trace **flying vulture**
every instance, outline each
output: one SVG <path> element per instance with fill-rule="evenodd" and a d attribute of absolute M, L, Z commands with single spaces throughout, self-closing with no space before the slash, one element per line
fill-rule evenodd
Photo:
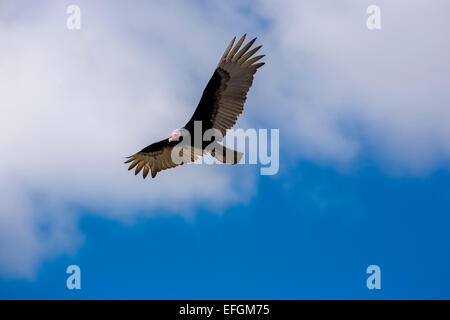
<path fill-rule="evenodd" d="M 188 161 L 178 163 L 172 159 L 172 151 L 178 144 L 182 142 L 183 132 L 187 132 L 194 138 L 194 122 L 201 122 L 202 134 L 209 129 L 217 129 L 224 138 L 227 130 L 232 128 L 243 111 L 247 93 L 252 84 L 254 75 L 259 67 L 264 66 L 264 62 L 255 63 L 265 56 L 262 55 L 251 58 L 262 46 L 258 46 L 253 49 L 249 50 L 256 40 L 256 37 L 241 48 L 246 36 L 245 34 L 233 47 L 236 37 L 234 37 L 226 49 L 204 91 L 197 107 L 192 117 L 185 126 L 172 132 L 170 137 L 147 146 L 139 152 L 127 158 L 126 163 L 131 163 L 129 170 L 136 167 L 135 172 L 136 176 L 143 168 L 143 178 L 145 179 L 150 171 L 153 178 L 161 171 L 187 162 L 191 162 L 208 153 L 225 163 L 235 164 L 239 162 L 242 156 L 241 152 L 229 149 L 220 145 L 214 140 L 212 141 L 222 148 L 204 150 L 210 142 L 202 142 L 200 151 L 198 145 L 194 145 L 194 139 L 189 147 L 191 152 Z"/>

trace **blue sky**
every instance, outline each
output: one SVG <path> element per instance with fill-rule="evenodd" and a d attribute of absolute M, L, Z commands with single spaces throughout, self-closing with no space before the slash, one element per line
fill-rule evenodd
<path fill-rule="evenodd" d="M 295 171 L 283 179 L 262 178 L 258 185 L 259 194 L 247 205 L 234 206 L 219 216 L 208 210 L 199 211 L 191 222 L 178 217 L 142 219 L 131 225 L 96 217 L 82 218 L 80 228 L 87 238 L 83 246 L 73 257 L 60 257 L 44 264 L 35 281 L 1 281 L 1 298 L 52 298 L 75 299 L 79 298 L 222 299 L 303 299 L 318 298 L 395 299 L 448 298 L 450 293 L 450 279 L 448 273 L 450 265 L 448 225 L 449 221 L 448 186 L 450 175 L 446 172 L 436 172 L 425 178 L 391 178 L 369 165 L 348 176 L 307 163 L 299 163 Z M 65 286 L 65 268 L 71 264 L 78 264 L 82 271 L 82 291 L 68 291 Z M 374 291 L 367 290 L 365 268 L 373 263 L 379 265 L 382 272 L 382 290 Z"/>
<path fill-rule="evenodd" d="M 367 8 L 373 1 L 344 1 L 338 8 L 332 0 L 310 1 L 207 1 L 188 5 L 183 1 L 164 2 L 136 1 L 132 7 L 120 1 L 80 1 L 82 29 L 73 31 L 66 29 L 67 7 L 71 3 L 4 1 L 0 2 L 0 37 L 4 41 L 0 56 L 0 147 L 7 156 L 0 159 L 0 298 L 53 298 L 250 299 L 349 298 L 363 299 L 450 298 L 450 236 L 447 231 L 450 224 L 450 133 L 449 128 L 450 41 L 444 31 L 449 29 L 447 1 L 435 1 L 432 7 L 425 1 L 380 1 L 382 30 L 371 31 L 366 28 Z M 238 127 L 280 129 L 280 170 L 275 176 L 260 176 L 259 166 L 185 166 L 159 173 L 156 180 L 143 181 L 126 171 L 122 158 L 165 136 L 188 120 L 206 83 L 231 37 L 245 33 L 258 37 L 267 64 L 257 73 Z M 73 264 L 81 266 L 82 291 L 66 289 L 66 267 Z M 381 291 L 366 289 L 366 268 L 373 263 L 381 268 Z"/>

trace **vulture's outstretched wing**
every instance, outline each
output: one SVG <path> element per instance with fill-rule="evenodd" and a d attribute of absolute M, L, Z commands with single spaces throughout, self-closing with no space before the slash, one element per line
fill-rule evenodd
<path fill-rule="evenodd" d="M 262 46 L 259 46 L 249 51 L 256 38 L 247 43 L 242 49 L 240 49 L 245 39 L 246 35 L 244 35 L 233 48 L 236 37 L 230 43 L 219 62 L 217 67 L 212 77 L 208 83 L 204 91 L 198 106 L 192 117 L 185 127 L 190 129 L 193 128 L 194 121 L 202 121 L 203 130 L 214 128 L 219 130 L 224 137 L 227 130 L 233 127 L 242 111 L 246 100 L 247 93 L 252 84 L 254 75 L 259 67 L 263 66 L 265 62 L 259 63 L 254 63 L 265 56 L 262 55 L 251 58 Z"/>
<path fill-rule="evenodd" d="M 135 176 L 143 169 L 143 177 L 145 180 L 150 170 L 153 179 L 159 171 L 171 168 L 184 164 L 185 162 L 177 164 L 172 161 L 172 152 L 174 148 L 179 142 L 175 141 L 170 142 L 166 139 L 150 145 L 143 149 L 139 152 L 129 157 L 125 163 L 131 163 L 128 169 L 129 171 L 135 167 Z M 194 152 L 194 148 L 190 146 L 191 155 L 188 162 L 192 162 L 198 159 L 203 153 L 202 151 Z"/>

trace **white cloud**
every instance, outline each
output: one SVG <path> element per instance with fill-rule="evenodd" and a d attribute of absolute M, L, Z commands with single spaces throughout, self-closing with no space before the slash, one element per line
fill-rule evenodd
<path fill-rule="evenodd" d="M 253 193 L 253 169 L 189 165 L 159 173 L 156 180 L 144 181 L 127 171 L 124 158 L 151 143 L 167 137 L 172 130 L 185 124 L 191 115 L 226 43 L 222 40 L 215 51 L 207 50 L 202 42 L 214 38 L 204 22 L 192 23 L 186 14 L 190 9 L 180 2 L 177 10 L 164 4 L 141 4 L 146 10 L 131 11 L 126 5 L 115 8 L 79 4 L 82 12 L 82 29 L 78 31 L 67 31 L 65 6 L 38 8 L 23 7 L 20 12 L 13 3 L 2 8 L 16 13 L 17 17 L 1 22 L 0 35 L 2 42 L 0 61 L 0 146 L 3 154 L 0 167 L 2 186 L 1 200 L 0 274 L 15 277 L 31 277 L 42 260 L 74 249 L 79 242 L 76 228 L 78 215 L 73 207 L 82 208 L 101 215 L 122 219 L 131 219 L 137 214 L 156 215 L 161 211 L 190 216 L 194 207 L 203 206 L 219 212 L 232 203 L 247 201 Z M 168 29 L 163 24 L 163 16 L 179 23 Z M 248 182 L 239 184 L 233 177 L 238 174 Z M 181 36 L 178 26 L 184 24 Z M 201 14 L 198 10 L 189 16 Z M 46 228 L 40 228 L 43 220 Z"/>
<path fill-rule="evenodd" d="M 270 51 L 270 63 L 265 71 L 271 78 L 259 85 L 273 87 L 269 95 L 260 97 L 261 101 L 268 101 L 266 112 L 275 104 L 278 108 L 279 122 L 288 130 L 299 155 L 313 160 L 332 163 L 347 163 L 362 156 L 371 157 L 388 170 L 403 173 L 422 174 L 448 163 L 450 156 L 450 131 L 447 126 L 450 115 L 450 61 L 450 44 L 446 31 L 450 26 L 447 13 L 450 7 L 447 1 L 434 1 L 432 5 L 426 1 L 376 1 L 377 5 L 381 8 L 382 30 L 371 31 L 366 28 L 366 9 L 373 1 L 326 1 L 285 1 L 282 5 L 266 0 L 259 13 L 270 20 L 271 27 L 265 40 Z"/>
<path fill-rule="evenodd" d="M 169 133 L 187 121 L 230 36 L 246 33 L 257 36 L 264 47 L 266 66 L 258 73 L 247 103 L 245 115 L 240 124 L 281 129 L 280 136 L 285 155 L 295 159 L 304 158 L 334 166 L 348 166 L 361 157 L 370 157 L 387 168 L 406 173 L 423 173 L 448 163 L 450 155 L 449 62 L 449 41 L 444 31 L 449 29 L 447 2 L 376 1 L 381 8 L 382 30 L 369 32 L 366 27 L 366 9 L 370 2 L 358 1 L 292 1 L 276 2 L 263 0 L 257 3 L 226 2 L 136 2 L 134 6 L 119 2 L 76 1 L 82 11 L 82 28 L 79 32 L 66 30 L 66 4 L 2 2 L 0 9 L 0 145 L 3 155 L 0 161 L 0 275 L 11 277 L 32 277 L 41 262 L 56 255 L 75 250 L 82 238 L 77 229 L 79 214 L 74 207 L 87 209 L 95 214 L 121 219 L 132 219 L 138 214 L 154 215 L 161 211 L 188 216 L 200 205 L 219 211 L 231 204 L 248 200 L 253 193 L 256 170 L 245 167 L 216 167 L 186 166 L 160 173 L 155 181 L 143 181 L 129 173 L 121 162 L 124 157 Z"/>

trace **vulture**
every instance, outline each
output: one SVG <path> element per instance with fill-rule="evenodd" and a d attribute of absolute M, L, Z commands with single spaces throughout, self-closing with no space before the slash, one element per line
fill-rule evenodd
<path fill-rule="evenodd" d="M 187 161 L 180 163 L 173 161 L 172 152 L 177 145 L 182 142 L 183 132 L 189 133 L 194 139 L 194 123 L 201 122 L 202 138 L 205 131 L 209 129 L 216 129 L 224 138 L 227 130 L 232 128 L 243 111 L 247 93 L 252 84 L 254 75 L 259 67 L 264 66 L 264 62 L 257 62 L 266 55 L 253 56 L 262 46 L 251 48 L 257 38 L 254 38 L 241 48 L 244 42 L 246 34 L 234 45 L 236 37 L 232 39 L 219 61 L 217 66 L 203 93 L 196 109 L 191 118 L 185 126 L 172 132 L 169 138 L 156 142 L 127 158 L 126 164 L 131 162 L 128 170 L 135 168 L 135 176 L 142 170 L 144 180 L 150 171 L 153 179 L 161 171 L 188 162 L 193 162 L 203 155 L 209 153 L 214 157 L 224 163 L 235 164 L 239 162 L 243 154 L 237 151 L 228 149 L 217 142 L 221 139 L 214 139 L 210 142 L 202 142 L 202 146 L 194 145 L 194 141 L 189 145 L 190 153 Z M 217 143 L 216 147 L 221 146 L 208 151 L 204 149 L 211 143 Z"/>

